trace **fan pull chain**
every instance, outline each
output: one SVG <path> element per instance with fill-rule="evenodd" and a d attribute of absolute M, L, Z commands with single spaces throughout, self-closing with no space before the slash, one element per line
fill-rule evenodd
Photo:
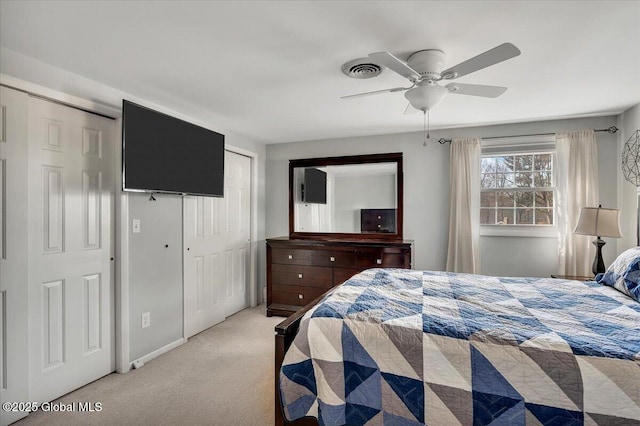
<path fill-rule="evenodd" d="M 430 110 L 426 109 L 425 108 L 424 115 L 424 123 L 423 128 L 425 137 L 423 142 L 423 146 L 427 146 L 428 139 L 430 139 Z"/>

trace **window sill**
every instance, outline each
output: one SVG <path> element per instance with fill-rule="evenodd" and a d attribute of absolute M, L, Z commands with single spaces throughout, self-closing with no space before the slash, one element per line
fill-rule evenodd
<path fill-rule="evenodd" d="M 544 227 L 537 226 L 515 225 L 480 225 L 480 236 L 516 237 L 550 238 L 557 238 L 558 231 L 556 226 L 542 226 Z"/>

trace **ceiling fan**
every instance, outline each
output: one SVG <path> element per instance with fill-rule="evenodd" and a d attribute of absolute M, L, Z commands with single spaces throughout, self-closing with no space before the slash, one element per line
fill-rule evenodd
<path fill-rule="evenodd" d="M 454 66 L 444 70 L 446 56 L 442 50 L 434 49 L 421 50 L 413 53 L 408 58 L 406 63 L 389 52 L 379 52 L 368 54 L 369 59 L 376 64 L 384 66 L 411 81 L 411 87 L 399 87 L 343 96 L 342 99 L 346 99 L 383 93 L 389 93 L 405 91 L 405 98 L 410 102 L 405 113 L 410 112 L 410 106 L 426 114 L 441 101 L 449 93 L 494 98 L 499 96 L 506 91 L 507 87 L 458 83 L 450 83 L 442 87 L 438 82 L 444 80 L 453 80 L 512 58 L 518 56 L 521 52 L 516 46 L 510 43 L 505 43 Z"/>

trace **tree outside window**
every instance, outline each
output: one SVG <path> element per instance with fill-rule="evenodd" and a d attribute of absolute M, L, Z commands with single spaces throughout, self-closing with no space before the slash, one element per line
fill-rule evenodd
<path fill-rule="evenodd" d="M 552 152 L 483 156 L 481 160 L 481 194 L 480 223 L 484 225 L 515 225 L 548 226 L 554 224 L 554 168 Z"/>

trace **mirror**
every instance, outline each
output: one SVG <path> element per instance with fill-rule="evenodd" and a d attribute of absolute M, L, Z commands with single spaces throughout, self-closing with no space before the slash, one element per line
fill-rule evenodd
<path fill-rule="evenodd" d="M 290 192 L 290 237 L 327 239 L 331 238 L 350 239 L 402 239 L 402 153 L 290 160 L 289 180 Z"/>

